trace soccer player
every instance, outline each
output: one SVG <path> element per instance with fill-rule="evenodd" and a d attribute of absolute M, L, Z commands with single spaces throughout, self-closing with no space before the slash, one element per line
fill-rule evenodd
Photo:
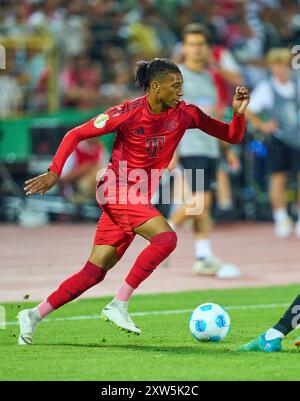
<path fill-rule="evenodd" d="M 158 184 L 159 178 L 172 159 L 175 150 L 186 129 L 198 128 L 229 143 L 241 143 L 245 130 L 245 122 L 244 113 L 250 100 L 248 88 L 237 87 L 233 100 L 233 116 L 230 124 L 223 123 L 208 116 L 196 106 L 180 100 L 183 94 L 183 80 L 179 67 L 168 59 L 156 58 L 149 62 L 139 61 L 136 76 L 136 84 L 148 92 L 144 96 L 111 108 L 88 122 L 69 131 L 63 139 L 47 172 L 25 182 L 26 195 L 43 194 L 58 182 L 65 161 L 80 141 L 112 132 L 116 132 L 112 155 L 104 176 L 99 179 L 97 187 L 97 198 L 103 212 L 97 225 L 94 243 L 90 256 L 84 267 L 77 273 L 66 279 L 57 289 L 35 308 L 24 310 L 19 313 L 20 336 L 18 340 L 18 344 L 32 344 L 32 338 L 39 321 L 63 305 L 71 301 L 93 286 L 103 281 L 107 273 L 120 259 L 137 234 L 148 240 L 150 244 L 141 252 L 116 296 L 102 311 L 102 317 L 130 332 L 140 334 L 141 330 L 134 323 L 128 313 L 127 307 L 129 299 L 135 290 L 176 247 L 177 237 L 165 219 L 151 203 L 150 199 Z"/>
<path fill-rule="evenodd" d="M 276 325 L 266 331 L 266 333 L 262 334 L 258 337 L 252 341 L 244 345 L 240 349 L 240 351 L 251 351 L 274 352 L 280 352 L 282 349 L 282 339 L 290 333 L 294 329 L 300 324 L 300 295 L 298 295 L 294 301 L 289 307 L 283 316 Z M 295 342 L 295 346 L 300 346 L 300 337 L 298 337 Z"/>

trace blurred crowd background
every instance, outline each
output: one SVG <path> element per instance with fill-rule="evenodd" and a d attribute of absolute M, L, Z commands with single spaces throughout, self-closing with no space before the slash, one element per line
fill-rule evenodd
<path fill-rule="evenodd" d="M 0 37 L 20 39 L 26 36 L 45 39 L 49 36 L 55 40 L 55 51 L 58 63 L 57 67 L 59 107 L 68 107 L 75 106 L 81 109 L 86 109 L 118 103 L 126 99 L 139 95 L 134 87 L 133 76 L 137 60 L 141 58 L 164 57 L 174 57 L 181 38 L 182 29 L 190 22 L 204 23 L 209 28 L 211 44 L 220 44 L 230 50 L 241 67 L 244 83 L 251 88 L 265 75 L 263 56 L 271 47 L 290 47 L 300 42 L 300 3 L 296 0 L 157 0 L 92 0 L 88 1 L 72 0 L 29 0 L 19 1 L 1 0 L 0 29 Z M 1 73 L 2 79 L 10 77 L 11 98 L 0 104 L 0 116 L 5 117 L 11 113 L 44 111 L 48 109 L 47 92 L 46 88 L 49 71 L 46 53 L 37 48 L 19 48 L 11 46 L 8 51 L 6 71 Z"/>
<path fill-rule="evenodd" d="M 264 57 L 272 47 L 291 47 L 300 43 L 300 0 L 89 0 L 26 0 L 20 1 L 0 0 L 0 43 L 6 48 L 6 69 L 0 69 L 0 148 L 2 185 L 0 195 L 21 195 L 17 183 L 30 174 L 42 172 L 48 161 L 45 155 L 50 155 L 59 141 L 53 138 L 61 137 L 68 126 L 74 126 L 110 106 L 141 95 L 134 85 L 134 75 L 137 60 L 158 57 L 170 57 L 179 62 L 181 58 L 180 50 L 181 32 L 188 23 L 195 22 L 206 25 L 210 34 L 211 55 L 207 67 L 214 66 L 220 53 L 216 49 L 227 49 L 232 67 L 240 74 L 242 83 L 251 89 L 267 75 Z M 266 151 L 262 137 L 253 128 L 242 147 L 235 150 L 241 159 L 241 168 L 234 172 L 227 166 L 235 202 L 229 216 L 230 219 L 244 218 L 263 219 L 271 218 L 267 190 L 268 173 L 265 161 Z M 111 142 L 107 142 L 101 147 L 90 144 L 93 160 L 100 160 L 103 166 L 109 157 Z M 22 127 L 29 122 L 21 118 L 36 118 L 30 126 L 30 144 L 22 141 L 20 130 L 12 124 L 22 121 Z M 69 119 L 58 126 L 51 116 L 66 110 Z M 67 197 L 73 190 L 67 185 L 74 178 L 69 174 L 60 193 Z M 293 184 L 288 193 L 292 208 L 297 189 Z M 225 103 L 223 119 L 226 119 L 230 110 Z M 19 149 L 19 154 L 14 154 L 8 143 Z M 83 149 L 78 151 L 77 160 L 87 151 Z M 1 214 L 2 219 L 8 220 L 14 217 Z M 51 143 L 43 142 L 47 134 Z"/>

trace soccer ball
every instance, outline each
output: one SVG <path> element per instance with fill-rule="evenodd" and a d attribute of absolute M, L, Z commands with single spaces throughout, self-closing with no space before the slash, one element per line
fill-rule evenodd
<path fill-rule="evenodd" d="M 190 330 L 194 338 L 199 341 L 220 341 L 224 339 L 227 335 L 230 329 L 230 318 L 227 312 L 220 306 L 216 304 L 212 303 L 206 303 L 197 307 L 192 313 L 189 324 Z"/>

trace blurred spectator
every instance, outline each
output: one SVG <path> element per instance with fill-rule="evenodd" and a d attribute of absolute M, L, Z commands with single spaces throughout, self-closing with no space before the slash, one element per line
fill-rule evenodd
<path fill-rule="evenodd" d="M 299 125 L 300 117 L 300 80 L 299 75 L 293 76 L 290 66 L 291 60 L 291 53 L 289 49 L 283 48 L 269 50 L 266 60 L 270 73 L 270 77 L 257 85 L 252 94 L 247 115 L 250 121 L 257 130 L 269 137 L 268 143 L 270 167 L 271 171 L 270 190 L 270 195 L 274 218 L 276 235 L 281 238 L 289 237 L 292 233 L 292 222 L 288 215 L 285 194 L 287 177 L 287 173 L 293 173 L 298 175 L 299 186 L 297 187 L 300 189 L 300 129 Z M 296 226 L 296 233 L 300 238 L 300 202 L 299 205 L 299 215 L 298 222 Z M 266 113 L 266 122 L 261 116 L 262 111 Z M 300 191 L 299 189 L 299 203 L 300 201 Z"/>
<path fill-rule="evenodd" d="M 63 105 L 66 106 L 78 107 L 80 109 L 87 109 L 94 108 L 99 104 L 100 100 L 99 89 L 101 82 L 101 68 L 99 64 L 90 64 L 86 55 L 82 54 L 81 55 L 75 56 L 69 61 L 67 66 L 63 71 L 60 78 L 63 100 Z"/>
<path fill-rule="evenodd" d="M 177 41 L 177 37 L 167 24 L 166 22 L 157 10 L 153 9 L 144 14 L 144 24 L 145 24 L 154 28 L 157 40 L 158 40 L 160 52 L 163 52 L 166 58 L 170 56 L 170 51 L 175 45 Z"/>
<path fill-rule="evenodd" d="M 71 0 L 68 4 L 64 21 L 63 37 L 63 41 L 64 51 L 67 58 L 71 56 L 77 56 L 83 53 L 86 49 L 86 43 L 89 34 L 88 29 L 88 22 L 84 12 L 85 4 L 80 0 Z"/>
<path fill-rule="evenodd" d="M 112 71 L 112 75 L 111 82 L 102 85 L 101 88 L 102 101 L 109 107 L 115 105 L 120 104 L 126 100 L 133 98 L 132 93 L 130 89 L 130 85 L 132 80 L 132 75 L 131 77 L 130 71 L 127 66 L 120 66 Z"/>
<path fill-rule="evenodd" d="M 7 14 L 3 25 L 4 31 L 7 36 L 11 36 L 15 37 L 18 36 L 22 36 L 32 34 L 32 28 L 28 22 L 29 12 L 29 5 L 25 2 L 21 2 L 12 6 L 11 7 L 10 12 Z"/>
<path fill-rule="evenodd" d="M 22 107 L 22 99 L 23 101 L 22 92 L 20 86 L 16 78 L 11 75 L 6 73 L 5 71 L 0 69 L 0 118 L 5 118 L 13 116 L 20 112 Z"/>
<path fill-rule="evenodd" d="M 218 110 L 221 115 L 224 115 L 224 110 L 227 106 L 231 105 L 233 91 L 236 86 L 240 86 L 242 83 L 242 78 L 240 72 L 240 68 L 238 64 L 233 56 L 228 49 L 223 46 L 217 45 L 213 45 L 210 50 L 208 60 L 208 67 L 213 74 L 218 94 Z"/>
<path fill-rule="evenodd" d="M 26 87 L 28 94 L 27 105 L 26 109 L 30 112 L 36 112 L 46 110 L 48 101 L 48 95 L 47 86 L 49 75 L 48 77 L 48 72 L 45 54 L 39 51 L 32 49 L 28 49 L 26 57 L 25 69 L 24 71 L 26 75 Z"/>
<path fill-rule="evenodd" d="M 0 119 L 3 118 L 12 117 L 19 113 L 23 110 L 24 100 L 24 94 L 17 75 L 15 74 L 14 70 L 15 52 L 8 50 L 10 51 L 6 51 L 6 69 L 0 69 Z"/>
<path fill-rule="evenodd" d="M 113 71 L 120 70 L 124 70 L 129 68 L 129 64 L 127 58 L 126 51 L 120 47 L 108 45 L 104 45 L 102 49 L 103 59 L 102 58 L 103 70 L 103 82 L 108 83 L 114 78 Z"/>
<path fill-rule="evenodd" d="M 90 55 L 92 59 L 98 59 L 101 57 L 103 62 L 105 62 L 105 50 L 107 53 L 107 48 L 117 48 L 126 49 L 126 35 L 128 34 L 123 31 L 124 23 L 123 16 L 115 2 L 95 2 L 94 6 L 90 11 L 89 22 L 90 34 L 89 38 L 90 44 Z"/>
<path fill-rule="evenodd" d="M 130 52 L 135 53 L 144 53 L 148 58 L 152 58 L 155 55 L 160 54 L 162 47 L 159 37 L 155 28 L 147 19 L 141 22 L 139 21 L 131 24 L 129 29 L 128 40 L 128 44 Z"/>

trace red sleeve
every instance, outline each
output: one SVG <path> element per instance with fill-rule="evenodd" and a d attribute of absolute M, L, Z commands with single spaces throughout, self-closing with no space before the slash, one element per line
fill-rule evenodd
<path fill-rule="evenodd" d="M 72 129 L 65 135 L 53 159 L 53 161 L 47 170 L 51 170 L 60 176 L 64 165 L 67 159 L 74 150 L 80 141 L 90 138 L 104 135 L 115 131 L 118 126 L 127 119 L 129 113 L 123 113 L 121 105 L 116 107 L 113 107 L 104 113 L 97 116 L 86 123 Z"/>
<path fill-rule="evenodd" d="M 232 121 L 228 124 L 212 118 L 206 114 L 196 106 L 190 104 L 189 107 L 192 111 L 192 120 L 188 128 L 198 128 L 210 135 L 215 137 L 221 140 L 234 144 L 241 143 L 244 136 L 246 125 L 245 119 L 244 115 L 233 114 Z"/>

